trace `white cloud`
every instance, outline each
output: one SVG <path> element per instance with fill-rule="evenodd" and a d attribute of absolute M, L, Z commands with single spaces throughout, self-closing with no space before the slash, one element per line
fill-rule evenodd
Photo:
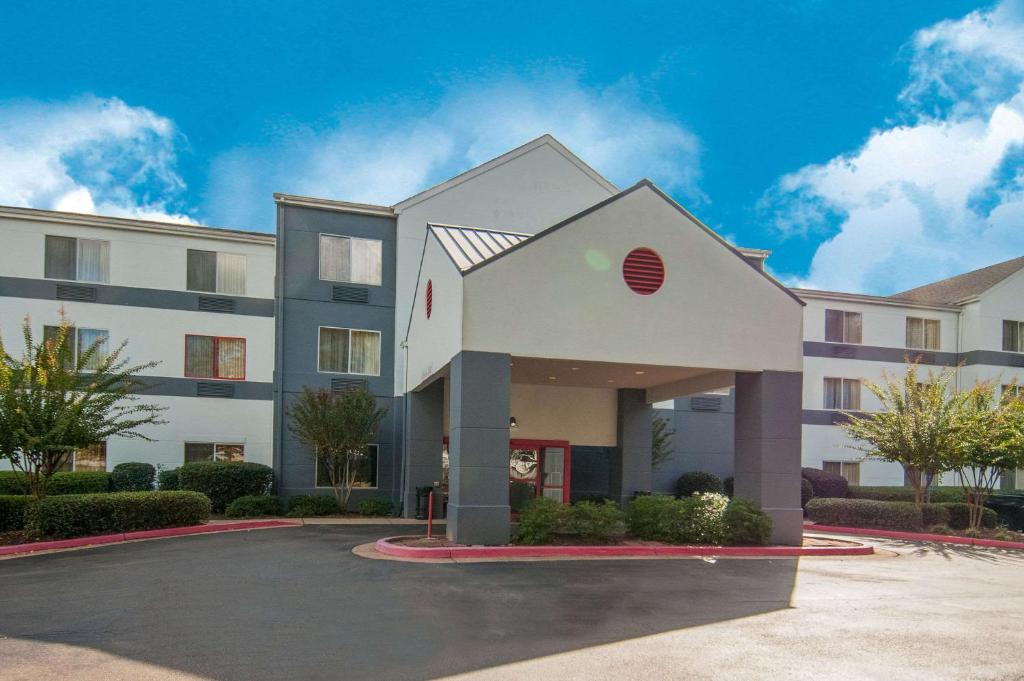
<path fill-rule="evenodd" d="M 116 98 L 83 97 L 69 102 L 58 103 L 26 102 L 0 102 L 0 204 L 193 223 L 174 203 L 183 195 L 184 183 L 175 170 L 177 133 L 172 122 L 143 107 L 133 107 Z"/>
<path fill-rule="evenodd" d="M 551 133 L 615 183 L 625 185 L 649 176 L 665 188 L 697 201 L 704 199 L 699 189 L 699 144 L 697 138 L 680 124 L 652 110 L 629 79 L 601 89 L 585 86 L 572 71 L 538 73 L 528 80 L 511 76 L 451 84 L 438 104 L 417 108 L 414 102 L 375 108 L 371 114 L 351 113 L 323 128 L 293 128 L 279 135 L 272 146 L 237 149 L 215 159 L 206 201 L 214 223 L 247 227 L 272 225 L 273 213 L 270 195 L 274 191 L 389 205 L 462 171 L 486 161 L 544 133 Z"/>
<path fill-rule="evenodd" d="M 1024 157 L 1024 15 L 1018 2 L 1006 2 L 990 10 L 974 12 L 957 21 L 945 21 L 916 33 L 912 41 L 911 79 L 902 95 L 908 122 L 874 131 L 860 149 L 786 175 L 765 195 L 760 206 L 785 236 L 823 238 L 806 275 L 789 277 L 791 284 L 832 289 L 888 293 L 1024 254 L 1024 174 L 1018 170 Z"/>

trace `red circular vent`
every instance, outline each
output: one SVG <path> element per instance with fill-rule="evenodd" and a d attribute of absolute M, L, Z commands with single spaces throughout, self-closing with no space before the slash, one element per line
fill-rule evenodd
<path fill-rule="evenodd" d="M 660 289 L 664 281 L 665 272 L 663 263 L 659 255 L 650 248 L 643 247 L 632 250 L 624 259 L 622 269 L 625 282 L 632 291 L 640 295 L 651 295 Z"/>
<path fill-rule="evenodd" d="M 432 312 L 432 301 L 433 295 L 432 284 L 432 280 L 428 280 L 426 290 L 426 296 L 425 300 L 426 310 L 426 315 L 427 319 L 430 319 Z"/>

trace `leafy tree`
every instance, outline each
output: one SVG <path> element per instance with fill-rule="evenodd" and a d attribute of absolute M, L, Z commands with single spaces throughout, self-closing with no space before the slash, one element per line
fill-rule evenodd
<path fill-rule="evenodd" d="M 672 441 L 675 431 L 670 428 L 670 420 L 661 416 L 655 416 L 652 423 L 652 466 L 657 467 L 672 457 Z"/>
<path fill-rule="evenodd" d="M 315 390 L 306 387 L 289 411 L 291 430 L 298 440 L 309 447 L 313 460 L 327 472 L 339 509 L 346 509 L 360 463 L 367 454 L 368 447 L 375 440 L 386 410 L 377 406 L 376 399 L 366 388 L 351 389 L 338 393 L 325 390 Z"/>
<path fill-rule="evenodd" d="M 924 380 L 920 380 L 917 362 L 908 362 L 902 379 L 885 373 L 881 383 L 863 382 L 869 391 L 879 400 L 881 410 L 870 414 L 844 413 L 848 420 L 841 427 L 857 443 L 849 446 L 864 452 L 870 457 L 900 464 L 915 493 L 915 505 L 924 503 L 928 488 L 935 476 L 953 468 L 951 458 L 960 443 L 966 394 L 952 391 L 950 387 L 956 371 L 946 368 L 937 375 L 931 372 Z"/>
<path fill-rule="evenodd" d="M 967 393 L 964 405 L 964 417 L 961 421 L 959 446 L 953 451 L 950 468 L 955 471 L 962 486 L 967 493 L 969 528 L 976 530 L 980 528 L 986 502 L 1003 472 L 1024 466 L 1024 401 L 1018 398 L 1015 387 L 1006 390 L 997 399 L 995 385 L 991 383 L 980 383 Z"/>
<path fill-rule="evenodd" d="M 156 366 L 155 362 L 132 366 L 122 355 L 126 342 L 108 354 L 103 354 L 103 338 L 74 354 L 72 324 L 63 315 L 56 335 L 36 343 L 33 337 L 30 321 L 26 316 L 23 325 L 24 352 L 20 359 L 10 356 L 0 337 L 0 458 L 10 461 L 12 467 L 26 475 L 32 493 L 38 498 L 45 496 L 49 478 L 68 462 L 74 451 L 115 436 L 150 440 L 138 430 L 142 426 L 164 423 L 158 419 L 162 407 L 140 403 L 135 393 L 144 386 L 135 377 L 141 371 Z"/>

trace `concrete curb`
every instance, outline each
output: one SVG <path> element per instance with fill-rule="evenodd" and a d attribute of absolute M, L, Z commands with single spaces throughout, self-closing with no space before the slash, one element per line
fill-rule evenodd
<path fill-rule="evenodd" d="M 1024 542 L 1016 542 L 990 539 L 961 537 L 940 534 L 918 533 L 896 531 L 811 524 L 804 524 L 804 530 L 806 531 L 900 539 L 910 541 L 923 541 L 994 548 L 1003 548 L 1024 550 Z"/>
<path fill-rule="evenodd" d="M 24 555 L 37 552 L 121 543 L 130 541 L 223 532 L 279 527 L 299 526 L 299 523 L 277 520 L 267 521 L 245 521 L 234 523 L 222 523 L 207 525 L 179 527 L 95 536 L 6 546 L 0 546 L 0 556 Z"/>
<path fill-rule="evenodd" d="M 796 557 L 819 556 L 859 556 L 874 554 L 872 546 L 833 547 L 807 547 L 785 546 L 752 547 L 732 546 L 504 546 L 412 547 L 393 544 L 394 540 L 405 538 L 396 536 L 379 539 L 374 546 L 379 553 L 393 557 L 409 559 L 446 559 L 552 557 L 667 557 L 690 556 L 725 557 Z"/>

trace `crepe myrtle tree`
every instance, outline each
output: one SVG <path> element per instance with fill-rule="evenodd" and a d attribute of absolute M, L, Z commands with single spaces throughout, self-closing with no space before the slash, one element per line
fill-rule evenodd
<path fill-rule="evenodd" d="M 306 387 L 289 410 L 290 421 L 289 428 L 298 440 L 307 446 L 316 465 L 323 467 L 330 481 L 339 510 L 346 510 L 360 462 L 366 457 L 369 445 L 375 441 L 387 409 L 378 408 L 375 396 L 363 387 L 337 392 Z"/>
<path fill-rule="evenodd" d="M 139 429 L 144 426 L 165 423 L 158 418 L 163 407 L 140 402 L 136 393 L 143 387 L 136 377 L 139 372 L 157 366 L 156 362 L 134 365 L 123 356 L 127 341 L 108 353 L 104 351 L 105 339 L 101 338 L 74 353 L 74 326 L 62 313 L 56 333 L 39 341 L 34 340 L 29 317 L 23 321 L 23 355 L 19 358 L 10 355 L 0 336 L 0 459 L 8 460 L 13 468 L 25 474 L 31 493 L 38 498 L 45 496 L 50 477 L 65 465 L 76 450 L 104 441 L 112 436 L 149 440 Z"/>
<path fill-rule="evenodd" d="M 950 463 L 967 495 L 969 510 L 969 527 L 974 530 L 980 529 L 985 504 L 1004 471 L 1024 467 L 1024 402 L 1020 399 L 1015 382 L 998 397 L 995 383 L 979 383 L 966 394 L 958 446 L 953 450 Z"/>
<path fill-rule="evenodd" d="M 914 490 L 915 504 L 919 506 L 926 501 L 928 489 L 936 476 L 953 468 L 952 456 L 960 442 L 965 411 L 966 394 L 953 391 L 950 387 L 956 374 L 954 370 L 947 368 L 936 374 L 930 371 L 926 377 L 920 377 L 918 363 L 908 359 L 903 376 L 898 377 L 886 372 L 880 384 L 864 380 L 864 384 L 879 401 L 881 410 L 868 414 L 843 412 L 847 421 L 840 426 L 854 442 L 851 447 L 865 453 L 868 457 L 900 464 L 910 485 Z"/>
<path fill-rule="evenodd" d="M 669 419 L 659 415 L 653 418 L 652 425 L 652 455 L 651 460 L 653 468 L 661 465 L 672 457 L 672 441 L 675 431 L 671 428 Z"/>

